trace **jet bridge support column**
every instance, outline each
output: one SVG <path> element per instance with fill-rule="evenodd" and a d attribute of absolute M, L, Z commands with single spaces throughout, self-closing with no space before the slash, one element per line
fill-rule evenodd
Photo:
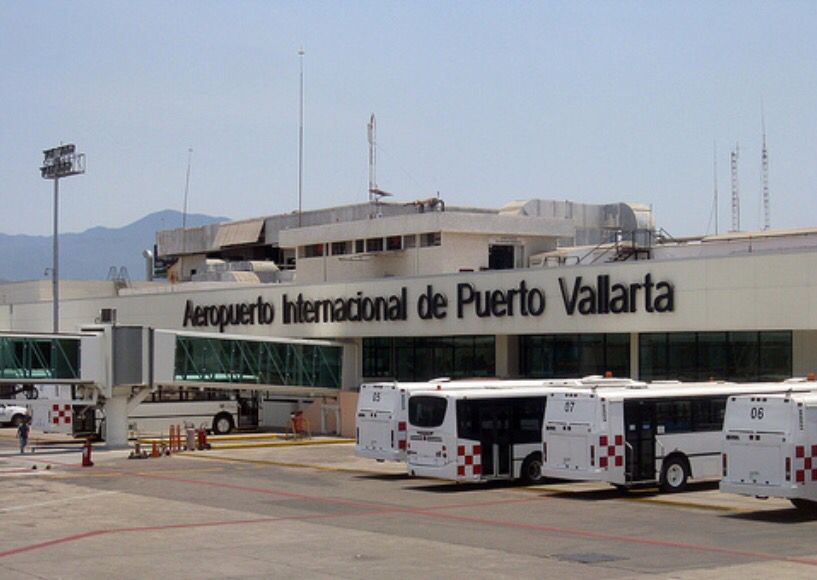
<path fill-rule="evenodd" d="M 128 446 L 128 417 L 136 408 L 142 402 L 151 394 L 151 387 L 139 386 L 137 387 L 117 387 L 111 397 L 106 399 L 104 407 L 105 413 L 105 435 L 106 446 L 112 448 L 123 448 Z"/>
<path fill-rule="evenodd" d="M 106 446 L 110 448 L 123 448 L 128 446 L 128 413 L 127 408 L 128 397 L 124 395 L 120 395 L 107 398 L 104 405 L 105 417 L 105 432 L 104 434 Z"/>

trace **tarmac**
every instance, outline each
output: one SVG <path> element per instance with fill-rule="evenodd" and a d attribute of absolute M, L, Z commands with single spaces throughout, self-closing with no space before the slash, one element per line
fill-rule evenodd
<path fill-rule="evenodd" d="M 760 500 L 720 493 L 714 483 L 695 484 L 687 493 L 664 495 L 648 488 L 624 494 L 606 484 L 561 482 L 534 486 L 499 484 L 462 485 L 408 477 L 402 463 L 380 463 L 354 456 L 353 444 L 315 438 L 309 446 L 290 444 L 184 452 L 167 457 L 127 460 L 129 450 L 93 449 L 94 467 L 81 468 L 80 451 L 49 450 L 47 445 L 71 447 L 65 438 L 35 437 L 44 448 L 22 456 L 15 452 L 13 430 L 0 428 L 0 486 L 4 500 L 0 508 L 0 578 L 141 578 L 162 575 L 177 578 L 265 578 L 297 575 L 304 578 L 566 578 L 813 578 L 817 569 L 817 521 L 799 514 L 783 499 Z"/>

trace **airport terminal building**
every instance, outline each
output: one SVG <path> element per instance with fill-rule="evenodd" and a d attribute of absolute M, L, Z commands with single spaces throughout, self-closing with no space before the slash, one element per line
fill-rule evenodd
<path fill-rule="evenodd" d="M 371 203 L 159 232 L 156 239 L 156 262 L 167 266 L 165 280 L 125 284 L 120 281 L 65 281 L 61 283 L 60 325 L 65 332 L 108 318 L 119 324 L 238 335 L 330 339 L 344 343 L 343 374 L 337 396 L 346 433 L 353 424 L 355 392 L 361 382 L 375 380 L 426 380 L 436 377 L 574 377 L 607 372 L 647 380 L 778 380 L 817 371 L 817 230 L 742 232 L 682 239 L 660 236 L 650 207 L 625 203 L 594 205 L 545 200 L 515 202 L 498 209 L 451 207 L 436 198 L 406 204 Z M 51 286 L 47 281 L 0 284 L 0 331 L 43 332 L 51 331 Z"/>

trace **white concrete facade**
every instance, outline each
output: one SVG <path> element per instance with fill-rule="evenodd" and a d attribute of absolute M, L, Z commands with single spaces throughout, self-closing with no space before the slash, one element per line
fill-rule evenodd
<path fill-rule="evenodd" d="M 84 298 L 71 298 L 61 301 L 61 328 L 76 332 L 82 325 L 95 322 L 101 308 L 116 308 L 118 323 L 144 325 L 160 328 L 183 329 L 186 302 L 190 300 L 196 306 L 253 303 L 260 297 L 275 307 L 275 321 L 268 325 L 228 325 L 224 332 L 278 337 L 349 339 L 358 342 L 361 337 L 477 335 L 506 336 L 549 333 L 638 333 L 647 332 L 793 330 L 794 374 L 802 374 L 817 368 L 817 250 L 785 253 L 752 254 L 715 258 L 679 260 L 654 260 L 587 266 L 463 273 L 307 285 L 234 285 L 196 290 L 195 284 L 167 285 L 160 291 L 125 290 L 115 297 L 103 292 Z M 568 313 L 560 285 L 560 278 L 570 292 L 580 276 L 582 284 L 594 285 L 600 275 L 610 275 L 610 283 L 643 284 L 648 274 L 654 283 L 662 280 L 673 286 L 673 310 L 665 312 L 647 312 L 641 290 L 635 312 L 596 314 Z M 356 298 L 359 294 L 368 298 L 400 296 L 404 288 L 407 297 L 406 320 L 359 322 L 284 323 L 283 298 L 291 302 L 300 294 L 308 301 Z M 471 283 L 477 292 L 518 289 L 523 280 L 529 289 L 539 288 L 547 299 L 543 314 L 522 316 L 517 308 L 513 315 L 477 317 L 473 304 L 463 305 L 462 317 L 458 317 L 458 284 Z M 0 326 L 3 330 L 46 332 L 50 330 L 51 301 L 38 299 L 35 292 L 34 301 L 0 304 Z M 423 320 L 418 315 L 418 302 L 430 286 L 446 303 L 438 318 Z M 219 331 L 210 326 L 186 327 L 191 330 Z M 505 361 L 498 368 L 513 364 Z"/>

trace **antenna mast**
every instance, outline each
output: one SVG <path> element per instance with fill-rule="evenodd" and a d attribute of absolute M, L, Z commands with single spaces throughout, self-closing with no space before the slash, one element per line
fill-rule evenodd
<path fill-rule="evenodd" d="M 369 203 L 373 202 L 377 200 L 376 193 L 378 190 L 376 180 L 376 121 L 374 113 L 372 113 L 367 128 L 368 126 L 369 162 L 369 180 L 368 187 Z"/>
<path fill-rule="evenodd" d="M 738 170 L 739 144 L 736 144 L 735 150 L 731 152 L 731 177 L 732 211 L 732 231 L 740 231 L 740 208 L 739 189 Z"/>
<path fill-rule="evenodd" d="M 186 228 L 188 208 L 188 201 L 191 167 L 193 149 L 191 146 L 188 150 L 188 156 L 186 176 L 185 184 L 184 197 L 182 223 L 182 234 L 183 238 L 182 243 L 182 254 L 186 253 L 186 243 L 187 233 Z"/>
<path fill-rule="evenodd" d="M 718 235 L 719 231 L 719 198 L 717 172 L 717 142 L 713 141 L 713 172 L 714 194 L 714 211 L 715 231 L 715 235 Z"/>
<path fill-rule="evenodd" d="M 761 157 L 762 167 L 762 198 L 764 217 L 763 231 L 770 229 L 770 200 L 768 180 L 768 155 L 766 142 L 765 119 L 764 111 L 762 105 L 761 117 L 762 115 L 762 153 Z"/>

